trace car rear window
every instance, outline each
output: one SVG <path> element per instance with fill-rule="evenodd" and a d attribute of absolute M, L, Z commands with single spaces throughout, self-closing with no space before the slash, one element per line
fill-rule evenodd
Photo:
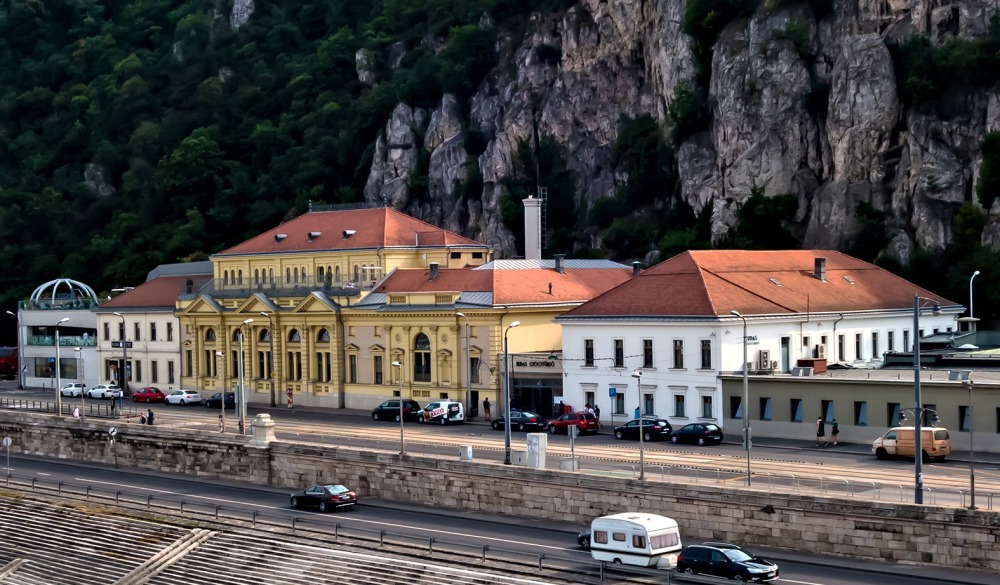
<path fill-rule="evenodd" d="M 597 420 L 595 416 L 588 413 L 582 415 L 582 419 L 583 418 L 588 421 L 595 421 Z"/>

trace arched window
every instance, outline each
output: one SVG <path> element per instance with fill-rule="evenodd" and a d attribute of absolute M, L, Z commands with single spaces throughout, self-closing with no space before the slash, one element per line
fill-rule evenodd
<path fill-rule="evenodd" d="M 356 263 L 354 266 L 354 279 L 355 281 L 359 280 L 359 267 Z"/>
<path fill-rule="evenodd" d="M 208 342 L 212 342 L 216 341 L 216 335 L 214 329 L 210 328 L 206 330 L 205 335 L 205 341 Z"/>
<path fill-rule="evenodd" d="M 227 269 L 223 274 L 223 284 L 224 286 L 229 284 L 229 274 Z"/>
<path fill-rule="evenodd" d="M 301 274 L 302 282 L 304 283 L 308 283 L 306 268 L 304 266 L 302 267 L 301 268 Z"/>
<path fill-rule="evenodd" d="M 299 282 L 299 272 L 298 267 L 295 267 L 293 272 L 294 282 L 297 283 Z"/>
<path fill-rule="evenodd" d="M 319 282 L 323 282 L 324 280 L 324 267 L 320 265 L 317 269 L 317 278 Z"/>
<path fill-rule="evenodd" d="M 257 268 L 254 271 L 254 284 L 260 284 L 260 272 Z"/>
<path fill-rule="evenodd" d="M 241 268 L 238 272 L 238 284 L 241 285 L 243 284 L 243 276 Z"/>
<path fill-rule="evenodd" d="M 268 269 L 269 279 L 269 283 L 273 285 L 274 283 L 274 273 L 273 269 Z"/>
<path fill-rule="evenodd" d="M 416 336 L 414 341 L 413 364 L 413 380 L 423 382 L 431 382 L 431 348 L 429 339 L 425 334 L 421 333 Z"/>
<path fill-rule="evenodd" d="M 233 332 L 231 341 L 238 343 L 240 340 L 240 333 L 242 328 L 241 327 L 237 327 Z"/>
<path fill-rule="evenodd" d="M 285 284 L 288 284 L 292 282 L 291 272 L 291 268 L 286 268 L 286 280 Z"/>
<path fill-rule="evenodd" d="M 258 340 L 261 342 L 271 342 L 271 335 L 269 329 L 262 329 L 259 334 Z"/>
<path fill-rule="evenodd" d="M 328 343 L 330 342 L 330 336 L 329 332 L 325 327 L 318 332 L 317 337 L 317 342 L 321 342 Z"/>
<path fill-rule="evenodd" d="M 301 339 L 299 331 L 296 329 L 292 329 L 289 333 L 288 338 L 288 342 L 299 343 Z"/>
<path fill-rule="evenodd" d="M 334 282 L 338 284 L 341 280 L 341 273 L 339 265 L 334 267 Z"/>

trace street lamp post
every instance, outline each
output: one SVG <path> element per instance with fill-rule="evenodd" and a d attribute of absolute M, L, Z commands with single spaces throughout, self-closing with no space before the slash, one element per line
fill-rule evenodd
<path fill-rule="evenodd" d="M 80 418 L 82 424 L 85 419 L 85 393 L 84 388 L 87 386 L 84 384 L 82 347 L 76 347 L 75 350 L 77 352 L 78 368 L 79 379 L 80 379 L 82 385 L 80 389 L 81 405 Z"/>
<path fill-rule="evenodd" d="M 394 361 L 390 364 L 397 369 L 398 385 L 399 389 L 398 394 L 399 401 L 400 443 L 400 456 L 405 456 L 404 427 L 404 415 L 402 391 L 402 365 L 400 361 Z"/>
<path fill-rule="evenodd" d="M 923 415 L 920 380 L 920 339 L 919 320 L 920 312 L 923 307 L 921 301 L 933 304 L 932 314 L 940 315 L 940 305 L 932 299 L 914 295 L 913 322 L 914 341 L 913 349 L 914 385 L 914 439 L 915 443 L 914 458 L 915 462 L 914 469 L 914 504 L 923 504 L 923 482 L 922 467 L 923 457 L 921 427 Z"/>
<path fill-rule="evenodd" d="M 641 380 L 642 374 L 642 370 L 636 370 L 631 374 L 637 381 L 637 396 L 639 412 L 638 422 L 639 428 L 639 452 L 640 456 L 639 471 L 639 479 L 640 481 L 644 480 L 644 435 L 642 405 Z"/>
<path fill-rule="evenodd" d="M 461 317 L 465 320 L 466 354 L 467 378 L 466 406 L 467 412 L 467 418 L 470 417 L 474 407 L 471 396 L 472 372 L 472 368 L 470 348 L 470 326 L 469 321 L 465 314 L 457 311 L 456 316 Z"/>
<path fill-rule="evenodd" d="M 24 348 L 22 344 L 21 322 L 18 314 L 16 314 L 11 311 L 7 310 L 6 313 L 12 316 L 16 319 L 17 323 L 18 356 L 18 380 L 19 384 L 18 389 L 24 389 L 24 377 L 25 367 L 23 363 L 24 359 Z"/>
<path fill-rule="evenodd" d="M 247 318 L 239 327 L 240 348 L 239 363 L 239 384 L 240 388 L 239 407 L 239 430 L 240 434 L 246 434 L 246 417 L 247 413 L 246 404 L 247 398 L 245 388 L 245 368 L 244 345 L 245 331 L 244 326 L 249 325 L 254 322 L 252 318 Z M 224 393 L 223 395 L 223 409 L 224 407 Z"/>
<path fill-rule="evenodd" d="M 975 487 L 974 436 L 974 428 L 973 419 L 974 414 L 973 407 L 973 381 L 970 379 L 962 381 L 968 390 L 969 404 L 968 410 L 969 424 L 970 454 L 970 502 L 969 509 L 973 510 L 977 509 L 975 502 Z"/>
<path fill-rule="evenodd" d="M 227 388 L 227 381 L 225 375 L 226 371 L 225 364 L 225 360 L 223 359 L 223 378 L 221 386 L 220 405 L 221 410 L 220 417 L 220 432 L 225 432 L 225 396 Z M 224 358 L 224 353 L 221 351 L 216 351 L 215 354 L 217 358 Z"/>
<path fill-rule="evenodd" d="M 505 415 L 504 415 L 505 454 L 504 465 L 511 465 L 511 412 L 510 405 L 510 369 L 508 341 L 508 333 L 510 329 L 520 325 L 520 321 L 514 321 L 505 328 L 503 338 L 504 360 L 505 386 L 504 405 Z"/>
<path fill-rule="evenodd" d="M 121 391 L 123 398 L 128 389 L 129 367 L 127 356 L 127 345 L 128 347 L 126 322 L 125 317 L 119 312 L 112 313 L 122 319 L 121 341 L 123 352 L 123 370 L 125 371 L 119 373 Z M 113 396 L 111 400 L 115 400 Z"/>
<path fill-rule="evenodd" d="M 980 270 L 976 270 L 970 278 L 969 285 L 969 306 L 970 328 L 975 329 L 975 324 L 973 308 L 973 282 L 976 276 L 980 274 Z"/>
<path fill-rule="evenodd" d="M 731 313 L 741 319 L 743 323 L 743 359 L 742 363 L 743 375 L 743 447 L 746 452 L 747 468 L 747 486 L 751 486 L 751 433 L 749 423 L 749 397 L 747 349 L 747 322 L 745 317 L 736 310 L 732 310 Z"/>
<path fill-rule="evenodd" d="M 55 386 L 56 394 L 57 416 L 62 416 L 61 385 L 60 350 L 60 325 L 70 320 L 67 316 L 58 322 L 55 326 L 55 358 L 56 382 Z"/>
<path fill-rule="evenodd" d="M 275 383 L 276 382 L 274 368 L 274 337 L 275 333 L 274 328 L 274 323 L 272 319 L 272 314 L 263 311 L 259 314 L 268 318 L 269 322 L 270 362 L 269 374 L 270 382 L 270 406 L 275 408 L 276 404 Z"/>

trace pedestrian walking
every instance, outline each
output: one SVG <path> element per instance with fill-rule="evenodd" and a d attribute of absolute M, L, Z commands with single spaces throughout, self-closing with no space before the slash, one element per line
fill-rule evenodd
<path fill-rule="evenodd" d="M 585 412 L 593 416 L 595 412 L 592 406 L 588 403 L 586 403 L 585 406 Z"/>
<path fill-rule="evenodd" d="M 483 402 L 483 407 L 486 420 L 492 419 L 491 408 L 491 404 L 486 397 Z"/>
<path fill-rule="evenodd" d="M 599 423 L 600 421 L 600 415 L 601 411 L 598 405 L 594 405 L 593 410 L 595 416 L 598 420 Z"/>
<path fill-rule="evenodd" d="M 221 433 L 225 432 L 225 421 L 224 417 L 221 413 L 218 417 L 218 421 L 219 431 Z"/>
<path fill-rule="evenodd" d="M 558 404 L 558 409 L 554 416 L 557 418 L 561 416 L 561 415 L 565 413 L 565 405 L 563 400 L 559 400 L 561 401 Z"/>
<path fill-rule="evenodd" d="M 150 409 L 148 409 L 146 420 L 148 425 L 153 425 L 154 423 L 154 412 Z"/>
<path fill-rule="evenodd" d="M 639 421 L 641 414 L 640 407 L 637 406 L 634 411 L 634 418 Z"/>
<path fill-rule="evenodd" d="M 832 442 L 835 447 L 838 444 L 839 428 L 839 423 L 835 417 L 832 421 L 832 428 L 831 430 Z"/>
<path fill-rule="evenodd" d="M 72 416 L 77 419 L 81 418 L 80 417 L 80 412 L 79 407 L 75 407 L 73 411 L 73 415 Z"/>
<path fill-rule="evenodd" d="M 109 407 L 110 415 L 114 416 L 115 414 L 116 400 L 112 397 Z"/>
<path fill-rule="evenodd" d="M 821 415 L 820 417 L 817 418 L 816 425 L 816 446 L 820 446 L 821 442 L 824 447 L 827 443 L 825 433 L 825 423 Z"/>

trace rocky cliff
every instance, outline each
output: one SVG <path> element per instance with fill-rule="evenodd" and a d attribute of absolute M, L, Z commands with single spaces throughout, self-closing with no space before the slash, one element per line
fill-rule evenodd
<path fill-rule="evenodd" d="M 976 200 L 974 187 L 981 161 L 979 146 L 986 132 L 1000 129 L 1000 100 L 993 89 L 965 92 L 946 116 L 926 108 L 908 107 L 901 99 L 888 44 L 923 34 L 937 47 L 953 38 L 984 36 L 1000 0 L 836 0 L 827 14 L 817 15 L 808 2 L 765 1 L 750 17 L 729 22 L 713 46 L 707 85 L 711 115 L 708 129 L 683 138 L 675 147 L 681 198 L 698 211 L 713 204 L 712 233 L 718 238 L 733 224 L 736 207 L 749 196 L 752 187 L 763 187 L 767 195 L 792 194 L 799 199 L 798 226 L 804 246 L 842 248 L 857 229 L 854 210 L 863 201 L 886 215 L 889 253 L 905 263 L 914 247 L 940 248 L 951 239 L 953 217 L 961 203 Z M 399 104 L 379 139 L 364 197 L 372 202 L 387 199 L 393 206 L 451 229 L 495 244 L 503 257 L 521 254 L 499 216 L 502 181 L 512 173 L 517 142 L 545 133 L 558 140 L 576 177 L 583 206 L 610 195 L 628 177 L 610 164 L 621 118 L 649 114 L 666 125 L 677 86 L 696 79 L 695 40 L 684 33 L 684 2 L 664 0 L 582 0 L 562 15 L 534 15 L 527 36 L 500 36 L 500 63 L 467 105 L 447 96 L 433 112 Z M 477 162 L 483 185 L 481 198 L 458 198 L 454 190 L 471 169 L 463 133 L 467 126 L 475 126 L 490 138 Z M 429 152 L 427 193 L 413 197 L 412 181 L 421 166 L 421 150 Z M 993 213 L 983 235 L 984 244 L 1000 247 L 1000 223 Z"/>

